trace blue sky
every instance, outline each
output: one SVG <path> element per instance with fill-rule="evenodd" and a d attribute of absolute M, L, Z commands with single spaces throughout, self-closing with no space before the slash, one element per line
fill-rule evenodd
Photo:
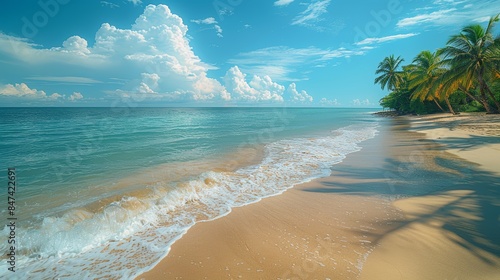
<path fill-rule="evenodd" d="M 383 0 L 379 1 L 301 0 L 198 0 L 185 1 L 109 0 L 104 1 L 50 0 L 31 1 L 3 0 L 0 16 L 0 106 L 284 106 L 377 107 L 379 99 L 387 93 L 373 83 L 375 70 L 379 62 L 390 54 L 401 55 L 407 64 L 422 50 L 434 50 L 445 45 L 450 35 L 458 33 L 463 26 L 473 23 L 485 24 L 490 16 L 500 12 L 500 0 Z"/>

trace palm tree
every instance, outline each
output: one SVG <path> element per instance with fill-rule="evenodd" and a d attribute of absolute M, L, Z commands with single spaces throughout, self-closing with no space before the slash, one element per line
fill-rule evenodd
<path fill-rule="evenodd" d="M 399 66 L 403 61 L 403 59 L 399 57 L 395 58 L 393 54 L 390 56 L 385 58 L 379 65 L 377 71 L 376 69 L 376 74 L 379 75 L 375 80 L 375 84 L 380 83 L 382 90 L 386 87 L 391 91 L 395 91 L 396 89 L 400 87 L 403 82 L 403 76 L 402 72 L 398 70 Z"/>
<path fill-rule="evenodd" d="M 432 53 L 429 51 L 423 51 L 415 57 L 409 69 L 410 73 L 410 78 L 409 87 L 412 91 L 412 100 L 418 99 L 422 101 L 429 100 L 434 101 L 439 108 L 444 111 L 437 101 L 437 99 L 441 97 L 445 100 L 449 110 L 452 114 L 456 114 L 453 109 L 449 101 L 449 96 L 453 93 L 448 91 L 443 91 L 443 89 L 439 82 L 439 77 L 447 71 L 443 66 L 438 52 Z M 444 92 L 444 94 L 440 93 Z"/>
<path fill-rule="evenodd" d="M 480 98 L 473 94 L 472 90 L 477 88 L 477 82 L 473 78 L 469 79 L 463 79 L 457 78 L 456 74 L 449 70 L 439 77 L 437 82 L 441 86 L 439 90 L 447 94 L 453 93 L 459 91 L 464 93 L 473 100 L 479 103 L 483 103 L 484 108 L 488 108 L 486 112 L 490 112 L 489 105 L 487 100 L 483 102 Z"/>
<path fill-rule="evenodd" d="M 500 49 L 500 37 L 494 38 L 492 34 L 492 30 L 495 24 L 500 18 L 500 14 L 490 18 L 486 29 L 479 25 L 471 25 L 463 28 L 460 34 L 452 36 L 447 43 L 447 45 L 442 51 L 443 55 L 448 59 L 444 61 L 450 65 L 450 69 L 447 80 L 451 83 L 455 80 L 459 80 L 462 85 L 471 85 L 476 81 L 479 88 L 480 100 L 488 113 L 498 113 L 500 110 L 500 104 L 493 95 L 487 81 L 489 79 L 495 78 L 499 76 Z M 495 110 L 489 107 L 487 93 L 495 104 L 497 108 Z"/>

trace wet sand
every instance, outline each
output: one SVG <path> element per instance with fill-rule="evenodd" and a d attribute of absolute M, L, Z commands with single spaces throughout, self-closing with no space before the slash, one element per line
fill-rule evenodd
<path fill-rule="evenodd" d="M 382 119 L 379 136 L 362 143 L 363 150 L 350 155 L 340 164 L 333 166 L 331 176 L 297 186 L 281 195 L 267 198 L 257 203 L 234 209 L 229 215 L 216 220 L 197 224 L 173 245 L 168 255 L 154 268 L 136 279 L 358 279 L 423 279 L 487 279 L 500 274 L 498 240 L 500 205 L 498 175 L 458 158 L 421 134 L 408 131 L 408 119 Z"/>

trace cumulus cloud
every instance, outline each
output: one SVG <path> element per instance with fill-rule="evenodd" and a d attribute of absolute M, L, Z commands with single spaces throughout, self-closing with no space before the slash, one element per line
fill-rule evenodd
<path fill-rule="evenodd" d="M 180 17 L 172 13 L 166 5 L 148 5 L 142 15 L 138 17 L 131 29 L 120 29 L 106 23 L 102 25 L 96 35 L 96 41 L 93 50 L 117 59 L 122 58 L 124 64 L 132 63 L 132 68 L 138 72 L 137 84 L 135 88 L 141 93 L 149 92 L 166 93 L 178 92 L 192 99 L 199 100 L 211 99 L 224 94 L 222 85 L 216 80 L 207 77 L 207 72 L 211 67 L 201 62 L 199 57 L 195 55 L 186 36 L 188 29 Z M 207 23 L 213 20 L 206 20 Z"/>
<path fill-rule="evenodd" d="M 361 100 L 359 99 L 354 99 L 352 102 L 353 105 L 356 106 L 365 106 L 372 105 L 368 99 Z"/>
<path fill-rule="evenodd" d="M 74 52 L 80 54 L 88 54 L 91 52 L 88 48 L 88 44 L 86 40 L 78 36 L 73 36 L 64 41 L 63 44 L 64 50 L 71 52 Z"/>
<path fill-rule="evenodd" d="M 208 72 L 216 68 L 201 61 L 190 45 L 187 33 L 189 28 L 178 15 L 172 13 L 166 5 L 148 5 L 131 26 L 127 28 L 120 28 L 104 22 L 95 33 L 95 39 L 92 45 L 84 38 L 74 35 L 65 40 L 59 48 L 43 48 L 24 39 L 11 36 L 0 33 L 0 54 L 6 62 L 19 65 L 28 71 L 44 70 L 44 76 L 22 77 L 24 79 L 48 81 L 52 83 L 82 85 L 97 84 L 109 98 L 129 98 L 163 100 L 191 100 L 206 101 L 211 100 L 224 102 L 229 100 L 282 102 L 286 88 L 278 83 L 276 77 L 285 77 L 293 66 L 299 65 L 312 57 L 317 61 L 350 55 L 347 50 L 291 49 L 286 48 L 266 49 L 259 50 L 250 57 L 240 57 L 239 61 L 247 66 L 263 57 L 271 62 L 267 65 L 252 65 L 254 69 L 260 69 L 259 73 L 244 71 L 253 75 L 248 77 L 236 66 L 231 68 L 220 81 L 209 77 Z M 32 90 L 25 84 L 1 86 L 3 96 L 47 96 L 44 91 Z M 217 21 L 212 18 L 201 19 L 199 24 L 213 25 L 220 34 L 223 29 L 218 29 Z M 60 95 L 51 95 L 55 99 L 75 101 L 81 99 L 74 93 L 67 97 Z M 306 92 L 295 89 L 295 100 L 309 100 Z M 89 77 L 81 77 L 81 73 L 89 73 Z M 72 92 L 80 89 L 72 88 Z M 3 69 L 0 74 L 7 70 Z"/>
<path fill-rule="evenodd" d="M 46 77 L 37 79 L 43 79 L 51 81 L 77 83 L 94 83 L 98 81 L 89 77 L 77 77 L 84 71 L 89 73 L 103 81 L 102 86 L 105 92 L 134 92 L 139 93 L 154 92 L 161 96 L 172 97 L 179 99 L 206 100 L 219 98 L 223 100 L 230 98 L 222 85 L 216 80 L 208 77 L 208 71 L 215 68 L 202 62 L 190 46 L 187 36 L 188 28 L 180 17 L 172 13 L 166 5 L 148 5 L 130 28 L 118 28 L 108 23 L 103 23 L 96 33 L 94 46 L 89 46 L 87 40 L 79 36 L 73 36 L 64 41 L 61 47 L 48 49 L 44 49 L 34 45 L 23 39 L 10 36 L 0 33 L 0 55 L 4 55 L 11 61 L 31 69 L 35 66 L 43 69 Z M 117 80 L 123 81 L 120 88 L 114 88 Z M 112 83 L 103 82 L 112 80 Z"/>
<path fill-rule="evenodd" d="M 78 92 L 74 92 L 68 99 L 71 101 L 79 100 L 84 98 L 82 94 Z"/>
<path fill-rule="evenodd" d="M 147 73 L 143 73 L 141 74 L 142 78 L 142 81 L 137 88 L 138 93 L 155 93 L 155 91 L 158 87 L 158 82 L 160 79 L 159 75 L 154 73 L 153 74 Z"/>
<path fill-rule="evenodd" d="M 19 84 L 15 83 L 17 84 L 8 84 L 1 87 L 0 88 L 0 94 L 10 96 L 14 96 L 39 97 L 43 98 L 47 96 L 45 92 L 43 91 L 37 91 L 39 90 L 29 88 L 27 84 L 23 83 Z"/>
<path fill-rule="evenodd" d="M 59 93 L 54 93 L 48 96 L 45 91 L 42 90 L 32 89 L 25 83 L 16 84 L 18 83 L 14 84 L 0 85 L 0 95 L 11 97 L 29 98 L 38 99 L 50 99 L 55 100 L 63 97 Z"/>
<path fill-rule="evenodd" d="M 210 18 L 196 20 L 192 20 L 190 21 L 197 24 L 212 25 L 213 25 L 213 29 L 217 30 L 216 31 L 217 36 L 222 38 L 223 37 L 222 32 L 223 32 L 222 28 L 218 25 L 218 22 L 212 17 L 208 17 Z"/>
<path fill-rule="evenodd" d="M 49 96 L 49 99 L 56 100 L 62 98 L 64 98 L 64 96 L 57 93 L 53 93 L 53 94 Z"/>
<path fill-rule="evenodd" d="M 225 87 L 234 100 L 253 101 L 253 102 L 260 101 L 268 101 L 283 102 L 283 95 L 285 87 L 274 82 L 272 80 L 269 76 L 260 77 L 255 74 L 249 84 L 246 80 L 246 76 L 236 65 L 228 70 L 224 78 Z"/>
<path fill-rule="evenodd" d="M 337 106 L 342 105 L 337 101 L 339 100 L 335 99 L 331 100 L 326 98 L 322 98 L 320 101 L 320 104 L 323 106 Z"/>
<path fill-rule="evenodd" d="M 290 96 L 290 100 L 293 102 L 311 102 L 313 101 L 313 97 L 308 94 L 305 90 L 298 91 L 295 83 L 291 83 L 288 88 L 287 91 L 287 92 Z"/>
<path fill-rule="evenodd" d="M 20 62 L 30 68 L 41 65 L 48 66 L 56 66 L 54 67 L 44 67 L 44 72 L 50 71 L 54 68 L 68 70 L 75 69 L 75 64 L 80 68 L 89 68 L 96 69 L 101 68 L 105 62 L 103 55 L 88 53 L 85 47 L 84 39 L 77 36 L 70 37 L 65 44 L 68 48 L 62 47 L 46 49 L 41 48 L 25 39 L 6 35 L 0 32 L 0 54 L 5 58 L 18 63 Z"/>
<path fill-rule="evenodd" d="M 274 6 L 286 6 L 295 1 L 293 0 L 276 0 L 278 1 L 274 2 Z"/>

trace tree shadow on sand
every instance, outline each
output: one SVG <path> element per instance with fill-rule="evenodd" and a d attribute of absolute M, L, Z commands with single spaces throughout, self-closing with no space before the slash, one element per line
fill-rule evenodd
<path fill-rule="evenodd" d="M 431 165 L 420 162 L 400 161 L 393 158 L 386 158 L 380 166 L 372 168 L 354 168 L 349 165 L 337 165 L 332 175 L 333 177 L 357 179 L 352 183 L 345 183 L 353 180 L 321 181 L 322 188 L 303 189 L 308 192 L 333 193 L 348 195 L 373 196 L 379 196 L 391 199 L 397 199 L 403 197 L 416 197 L 439 196 L 451 198 L 446 203 L 432 206 L 422 203 L 419 207 L 425 208 L 424 214 L 416 215 L 401 221 L 398 226 L 379 236 L 373 236 L 376 242 L 380 241 L 385 235 L 404 229 L 414 223 L 422 223 L 440 228 L 449 232 L 449 239 L 474 254 L 486 263 L 493 264 L 492 260 L 483 254 L 481 250 L 500 257 L 500 179 L 494 174 L 480 170 L 468 163 L 456 158 L 439 157 L 433 156 Z M 431 225 L 429 220 L 438 218 L 443 223 L 438 225 Z M 453 238 L 454 234 L 461 238 Z"/>
<path fill-rule="evenodd" d="M 462 151 L 467 151 L 471 150 L 476 149 L 482 145 L 492 144 L 496 144 L 500 143 L 500 137 L 485 136 L 471 135 L 470 138 L 458 138 L 452 137 L 443 139 L 439 139 L 439 143 L 445 144 L 448 147 L 452 149 L 458 149 Z M 423 140 L 426 141 L 433 141 L 431 140 Z"/>

